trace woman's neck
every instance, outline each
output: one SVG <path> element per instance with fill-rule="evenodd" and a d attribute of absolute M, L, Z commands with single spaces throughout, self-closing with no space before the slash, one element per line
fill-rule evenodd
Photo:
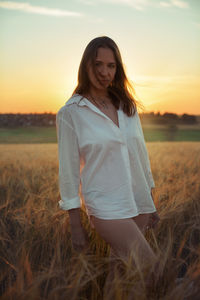
<path fill-rule="evenodd" d="M 99 99 L 105 98 L 109 97 L 109 95 L 107 91 L 107 89 L 103 90 L 99 90 L 91 88 L 88 93 L 90 95 L 94 98 Z"/>

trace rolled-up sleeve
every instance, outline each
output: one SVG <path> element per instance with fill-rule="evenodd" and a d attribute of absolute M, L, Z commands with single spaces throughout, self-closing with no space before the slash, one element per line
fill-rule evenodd
<path fill-rule="evenodd" d="M 72 124 L 70 114 L 66 110 L 60 109 L 56 116 L 56 128 L 58 145 L 59 165 L 59 184 L 60 194 L 61 198 L 59 202 L 59 207 L 64 210 L 68 210 L 81 207 L 79 190 L 80 184 L 80 159 L 78 143 L 77 136 Z"/>

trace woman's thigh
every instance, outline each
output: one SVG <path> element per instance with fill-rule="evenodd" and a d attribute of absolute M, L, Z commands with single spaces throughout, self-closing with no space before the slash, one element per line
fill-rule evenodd
<path fill-rule="evenodd" d="M 147 241 L 139 228 L 133 218 L 120 219 L 112 220 L 105 220 L 97 218 L 92 215 L 92 220 L 95 228 L 98 233 L 111 247 L 116 254 L 125 257 L 127 257 L 132 250 L 136 254 L 140 255 L 144 259 L 152 260 L 155 259 L 155 255 Z"/>

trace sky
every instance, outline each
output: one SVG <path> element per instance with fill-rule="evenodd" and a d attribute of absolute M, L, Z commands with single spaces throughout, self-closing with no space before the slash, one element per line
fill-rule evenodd
<path fill-rule="evenodd" d="M 0 113 L 56 113 L 70 97 L 77 84 L 78 69 L 82 55 L 88 43 L 95 37 L 106 35 L 113 39 L 119 47 L 127 75 L 134 87 L 137 99 L 143 104 L 146 112 L 170 112 L 180 114 L 200 114 L 200 0 L 194 0 L 58 0 L 31 0 L 27 2 L 23 1 L 0 1 L 0 104 Z"/>

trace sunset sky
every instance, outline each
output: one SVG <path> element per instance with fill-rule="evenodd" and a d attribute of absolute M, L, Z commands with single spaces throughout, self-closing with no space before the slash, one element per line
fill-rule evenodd
<path fill-rule="evenodd" d="M 84 50 L 90 40 L 98 36 L 106 35 L 112 38 L 117 44 L 121 52 L 127 74 L 134 86 L 138 99 L 144 104 L 146 111 L 183 113 L 200 114 L 200 1 L 196 0 L 59 0 L 31 0 L 27 2 L 23 1 L 0 1 L 0 47 L 1 51 L 0 60 L 0 113 L 7 113 L 56 112 L 70 97 L 76 85 L 78 68 Z"/>

